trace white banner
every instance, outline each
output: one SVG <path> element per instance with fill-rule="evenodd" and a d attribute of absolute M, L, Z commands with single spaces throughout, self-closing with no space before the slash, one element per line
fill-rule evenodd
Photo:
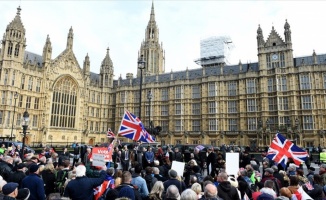
<path fill-rule="evenodd" d="M 184 162 L 173 161 L 172 164 L 172 165 L 171 169 L 175 170 L 178 174 L 179 177 L 183 177 L 184 170 L 185 164 Z"/>
<path fill-rule="evenodd" d="M 103 154 L 92 154 L 93 161 L 92 162 L 92 166 L 101 166 L 101 167 L 105 165 L 105 161 L 104 158 L 105 160 L 105 155 Z"/>
<path fill-rule="evenodd" d="M 234 175 L 236 178 L 239 170 L 239 153 L 226 153 L 226 171 L 228 175 Z"/>

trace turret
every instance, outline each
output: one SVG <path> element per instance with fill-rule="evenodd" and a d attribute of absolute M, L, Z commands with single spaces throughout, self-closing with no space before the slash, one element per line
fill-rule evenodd
<path fill-rule="evenodd" d="M 84 76 L 90 76 L 90 62 L 89 57 L 87 52 L 87 56 L 86 54 L 85 59 L 83 65 L 83 70 Z"/>
<path fill-rule="evenodd" d="M 313 55 L 312 53 L 313 59 L 313 64 L 316 65 L 318 64 L 318 61 L 317 56 L 315 52 L 315 50 L 313 50 Z"/>
<path fill-rule="evenodd" d="M 105 57 L 102 62 L 100 70 L 100 83 L 102 87 L 112 87 L 113 85 L 113 64 L 109 54 L 109 48 L 107 48 L 107 52 Z"/>
<path fill-rule="evenodd" d="M 289 22 L 288 24 L 287 19 L 284 26 L 285 31 L 284 32 L 285 38 L 285 42 L 288 44 L 292 44 L 291 37 L 291 32 Z"/>
<path fill-rule="evenodd" d="M 68 49 L 72 50 L 73 46 L 73 31 L 72 26 L 69 30 L 68 36 L 67 39 L 67 44 L 66 49 Z"/>
<path fill-rule="evenodd" d="M 46 42 L 43 49 L 43 55 L 42 53 L 43 61 L 43 66 L 44 66 L 51 61 L 52 51 L 52 47 L 49 35 L 47 35 Z"/>
<path fill-rule="evenodd" d="M 257 30 L 257 42 L 258 48 L 260 48 L 264 47 L 265 42 L 263 37 L 263 33 L 261 28 L 259 24 L 259 26 Z"/>
<path fill-rule="evenodd" d="M 25 33 L 25 29 L 22 23 L 20 15 L 21 8 L 19 6 L 15 17 L 9 25 L 7 26 L 5 34 L 3 35 L 2 46 L 1 58 L 6 59 L 14 60 L 18 62 L 23 62 L 26 44 Z"/>

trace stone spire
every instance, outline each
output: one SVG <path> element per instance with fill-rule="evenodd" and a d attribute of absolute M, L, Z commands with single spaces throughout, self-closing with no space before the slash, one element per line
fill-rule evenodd
<path fill-rule="evenodd" d="M 159 39 L 159 30 L 156 24 L 155 17 L 154 7 L 154 3 L 152 2 L 150 17 L 150 19 L 146 28 L 145 33 L 145 39 L 141 44 L 140 50 L 138 53 L 138 61 L 140 57 L 140 55 L 144 55 L 145 64 L 146 62 L 145 67 L 144 74 L 147 75 L 152 75 L 164 73 L 165 67 L 165 56 L 163 48 L 163 43 L 160 44 Z M 140 70 L 138 69 L 137 73 L 137 77 L 141 76 L 140 75 Z"/>
<path fill-rule="evenodd" d="M 263 47 L 265 42 L 264 39 L 262 30 L 259 24 L 257 31 L 257 42 L 258 48 L 259 48 Z"/>
<path fill-rule="evenodd" d="M 287 44 L 291 44 L 292 43 L 291 38 L 291 32 L 289 22 L 288 24 L 287 19 L 284 26 L 285 31 L 284 29 L 285 41 Z"/>
<path fill-rule="evenodd" d="M 73 31 L 72 26 L 69 30 L 68 36 L 67 39 L 67 44 L 66 49 L 71 49 L 72 51 L 73 45 Z"/>
<path fill-rule="evenodd" d="M 52 47 L 49 35 L 47 35 L 46 42 L 43 49 L 43 53 L 42 55 L 43 59 L 43 63 L 47 63 L 50 62 L 52 54 Z"/>

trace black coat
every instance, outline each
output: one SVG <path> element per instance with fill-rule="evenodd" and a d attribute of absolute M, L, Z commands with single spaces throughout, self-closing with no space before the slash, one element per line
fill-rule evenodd
<path fill-rule="evenodd" d="M 232 186 L 231 185 L 229 181 L 225 181 L 218 184 L 220 185 L 217 186 L 218 192 L 218 196 L 224 200 L 240 200 L 240 198 L 238 192 L 236 188 Z"/>
<path fill-rule="evenodd" d="M 14 182 L 19 184 L 20 187 L 21 185 L 21 183 L 24 177 L 25 179 L 26 175 L 24 172 L 20 171 L 17 171 L 9 175 L 8 182 Z"/>
<path fill-rule="evenodd" d="M 106 171 L 102 170 L 100 174 L 102 175 L 98 178 L 89 178 L 85 176 L 81 177 L 77 177 L 76 179 L 69 181 L 69 182 L 65 189 L 64 193 L 64 197 L 69 197 L 70 199 L 77 200 L 93 200 L 94 195 L 93 192 L 93 188 L 94 188 L 102 184 L 106 177 Z"/>
<path fill-rule="evenodd" d="M 54 193 L 55 185 L 54 183 L 56 178 L 55 177 L 55 173 L 54 173 L 49 170 L 43 170 L 41 174 L 42 178 L 44 182 L 45 193 L 47 196 L 51 193 Z"/>
<path fill-rule="evenodd" d="M 131 184 L 127 184 L 123 183 L 114 189 L 117 190 L 118 192 L 119 193 L 121 189 L 125 187 L 129 187 L 133 189 L 135 198 L 135 200 L 142 200 L 141 196 L 138 190 L 139 189 L 135 187 Z"/>
<path fill-rule="evenodd" d="M 3 178 L 4 180 L 8 182 L 8 179 L 10 175 L 14 173 L 12 169 L 13 169 L 13 165 L 10 164 L 6 162 L 2 161 L 0 163 L 0 174 Z"/>

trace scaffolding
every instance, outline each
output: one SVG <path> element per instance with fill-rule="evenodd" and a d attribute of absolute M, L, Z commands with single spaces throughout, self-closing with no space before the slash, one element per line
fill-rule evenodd
<path fill-rule="evenodd" d="M 217 65 L 221 64 L 226 65 L 224 64 L 229 65 L 230 63 L 230 58 L 231 52 L 234 48 L 235 47 L 230 37 L 228 36 L 214 36 L 200 40 L 200 58 L 194 61 L 198 64 L 204 66 Z"/>

